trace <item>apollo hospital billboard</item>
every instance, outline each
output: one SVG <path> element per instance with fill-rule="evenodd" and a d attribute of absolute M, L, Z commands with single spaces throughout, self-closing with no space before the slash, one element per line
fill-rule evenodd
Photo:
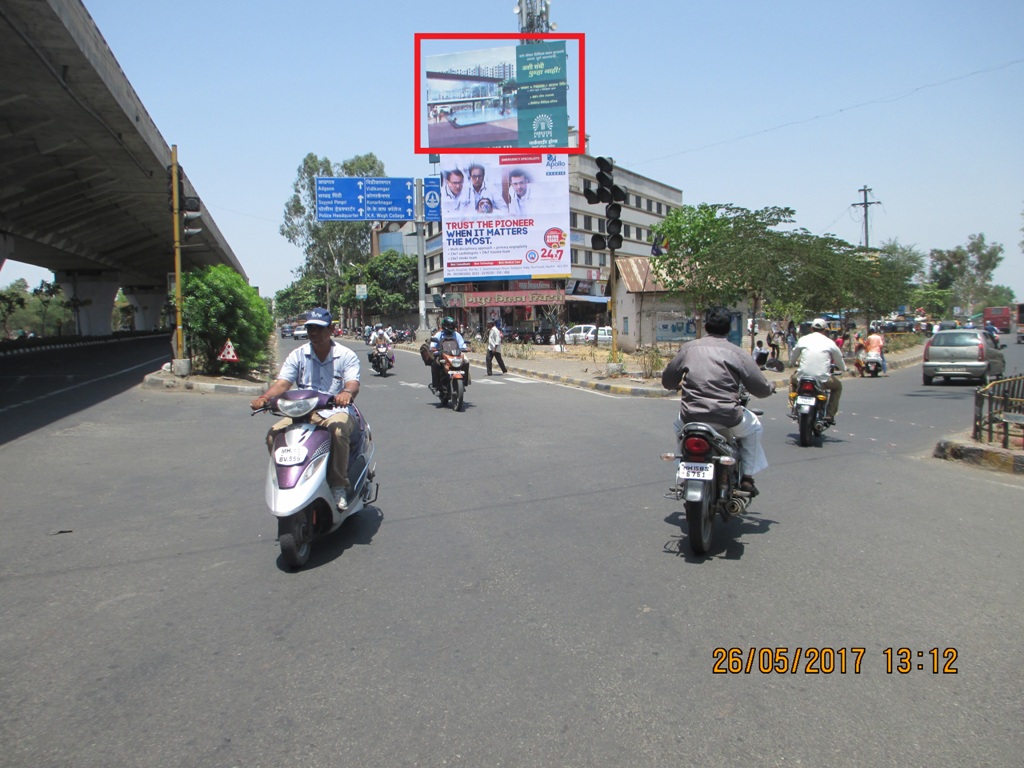
<path fill-rule="evenodd" d="M 517 153 L 495 155 L 441 155 L 441 192 L 442 238 L 445 282 L 570 277 L 568 160 L 566 154 L 527 154 Z"/>

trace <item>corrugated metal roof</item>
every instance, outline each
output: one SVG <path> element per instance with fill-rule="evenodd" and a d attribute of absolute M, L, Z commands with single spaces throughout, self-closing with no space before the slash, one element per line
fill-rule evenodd
<path fill-rule="evenodd" d="M 666 287 L 655 279 L 649 258 L 641 256 L 633 256 L 629 257 L 616 257 L 615 263 L 619 277 L 622 279 L 628 293 L 647 293 L 666 292 Z"/>

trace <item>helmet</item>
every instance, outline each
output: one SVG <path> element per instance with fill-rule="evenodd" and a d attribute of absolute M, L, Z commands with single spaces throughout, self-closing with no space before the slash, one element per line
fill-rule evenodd
<path fill-rule="evenodd" d="M 375 330 L 379 331 L 383 329 L 383 325 L 381 323 L 377 323 L 374 328 Z"/>
<path fill-rule="evenodd" d="M 446 316 L 442 321 L 441 326 L 444 331 L 454 332 L 456 326 L 454 318 L 450 316 Z"/>
<path fill-rule="evenodd" d="M 811 323 L 812 329 L 817 330 L 827 330 L 827 324 L 825 320 L 821 318 L 815 318 Z"/>

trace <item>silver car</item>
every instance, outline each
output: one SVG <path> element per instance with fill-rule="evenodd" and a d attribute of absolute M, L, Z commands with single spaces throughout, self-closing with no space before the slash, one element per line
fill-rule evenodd
<path fill-rule="evenodd" d="M 924 385 L 931 385 L 935 377 L 970 379 L 975 380 L 984 387 L 992 380 L 1003 377 L 1005 369 L 1004 344 L 997 345 L 982 329 L 957 328 L 937 331 L 926 344 L 923 355 L 922 374 Z"/>

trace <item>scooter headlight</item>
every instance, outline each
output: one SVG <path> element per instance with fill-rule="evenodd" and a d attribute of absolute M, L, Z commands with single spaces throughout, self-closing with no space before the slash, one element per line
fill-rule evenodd
<path fill-rule="evenodd" d="M 314 396 L 313 397 L 305 398 L 298 400 L 292 400 L 278 399 L 278 408 L 281 413 L 291 418 L 295 418 L 303 416 L 311 412 L 315 407 L 318 401 L 318 397 Z"/>

